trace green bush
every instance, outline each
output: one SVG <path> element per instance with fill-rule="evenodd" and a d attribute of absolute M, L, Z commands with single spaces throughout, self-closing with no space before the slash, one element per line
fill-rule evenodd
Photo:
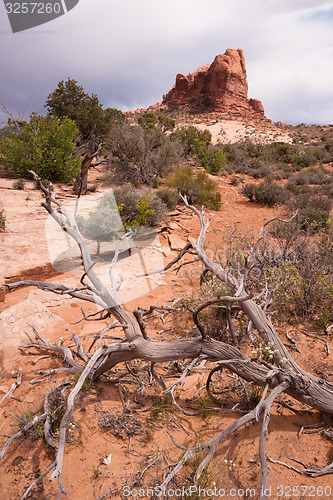
<path fill-rule="evenodd" d="M 211 146 L 211 133 L 207 130 L 200 131 L 195 127 L 192 126 L 187 128 L 179 129 L 174 133 L 172 134 L 172 138 L 180 141 L 183 146 L 184 150 L 186 156 L 191 156 L 199 160 L 201 166 L 209 173 L 216 174 L 222 170 L 226 163 L 226 159 L 223 150 L 218 146 Z"/>
<path fill-rule="evenodd" d="M 116 170 L 118 179 L 126 180 L 128 182 L 134 181 L 150 185 L 154 185 L 154 180 L 158 177 L 162 177 L 170 172 L 174 165 L 178 163 L 182 156 L 182 145 L 175 139 L 171 139 L 168 135 L 164 133 L 156 126 L 146 126 L 134 125 L 124 122 L 114 129 L 107 140 L 106 148 L 108 149 L 112 167 Z"/>
<path fill-rule="evenodd" d="M 208 178 L 207 172 L 200 171 L 195 174 L 190 165 L 184 167 L 180 167 L 174 170 L 169 176 L 166 181 L 166 184 L 171 187 L 177 188 L 180 193 L 187 196 L 188 202 L 197 205 L 203 205 L 214 210 L 219 210 L 221 206 L 221 196 L 218 190 L 218 183 Z"/>
<path fill-rule="evenodd" d="M 0 210 L 0 232 L 3 231 L 5 231 L 6 225 L 6 218 L 4 212 L 4 210 Z"/>
<path fill-rule="evenodd" d="M 257 185 L 255 189 L 255 197 L 257 202 L 264 205 L 273 206 L 277 204 L 284 203 L 288 197 L 286 190 L 281 186 L 273 182 L 268 182 L 264 181 Z"/>
<path fill-rule="evenodd" d="M 255 197 L 256 184 L 252 183 L 249 183 L 245 184 L 241 191 L 242 194 L 248 198 L 250 202 L 254 201 Z"/>
<path fill-rule="evenodd" d="M 42 178 L 47 178 L 53 181 L 66 182 L 74 178 L 80 169 L 81 160 L 75 156 L 75 142 L 78 131 L 75 124 L 72 120 L 66 118 L 62 120 L 49 116 L 43 117 L 36 114 L 31 114 L 29 122 L 23 121 L 18 123 L 10 122 L 2 132 L 0 139 L 0 153 L 2 160 L 3 167 L 7 170 L 12 170 L 26 177 L 32 177 L 28 170 L 33 170 Z"/>
<path fill-rule="evenodd" d="M 287 198 L 287 193 L 285 189 L 281 186 L 273 182 L 265 181 L 257 185 L 253 183 L 249 183 L 244 186 L 241 192 L 243 194 L 251 201 L 255 201 L 261 204 L 271 206 L 285 202 Z"/>
<path fill-rule="evenodd" d="M 301 194 L 289 202 L 288 207 L 292 210 L 298 210 L 298 217 L 302 226 L 302 229 L 309 229 L 312 231 L 317 231 L 328 226 L 330 220 L 330 216 L 333 204 L 333 200 L 325 196 L 319 195 Z"/>
<path fill-rule="evenodd" d="M 158 197 L 155 193 L 147 189 L 135 189 L 131 184 L 127 184 L 116 190 L 107 192 L 101 199 L 96 210 L 89 212 L 88 218 L 76 217 L 81 231 L 86 237 L 102 241 L 109 241 L 115 238 L 122 231 L 122 227 L 153 226 L 166 217 L 167 212 L 167 208 Z"/>
<path fill-rule="evenodd" d="M 327 267 L 323 266 L 319 255 L 317 245 L 310 248 L 303 249 L 303 254 L 295 256 L 292 261 L 288 260 L 284 261 L 281 267 L 271 270 L 275 280 L 279 282 L 278 288 L 276 288 L 274 306 L 286 316 L 301 319 L 308 317 L 315 319 L 321 324 L 325 321 L 333 321 L 333 283 L 332 274 Z M 331 259 L 331 268 L 332 266 L 332 257 Z"/>
<path fill-rule="evenodd" d="M 156 192 L 157 195 L 166 206 L 171 210 L 176 207 L 176 205 L 180 202 L 180 198 L 178 193 L 169 189 L 161 189 Z"/>
<path fill-rule="evenodd" d="M 210 143 L 212 138 L 211 133 L 207 130 L 200 131 L 200 130 L 193 126 L 190 127 L 179 129 L 172 134 L 172 138 L 176 139 L 182 143 L 184 150 L 186 156 L 194 156 L 206 151 Z"/>
<path fill-rule="evenodd" d="M 219 173 L 226 164 L 226 159 L 222 149 L 218 148 L 209 148 L 205 151 L 201 152 L 197 155 L 200 161 L 201 165 L 208 173 L 215 174 Z"/>

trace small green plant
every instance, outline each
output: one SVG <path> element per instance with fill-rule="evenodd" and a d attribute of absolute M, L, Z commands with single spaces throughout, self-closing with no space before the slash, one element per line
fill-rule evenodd
<path fill-rule="evenodd" d="M 163 397 L 159 396 L 156 397 L 154 401 L 153 405 L 151 409 L 151 419 L 155 420 L 163 418 L 163 416 L 174 413 L 175 409 L 175 408 L 170 402 L 168 395 L 164 395 Z"/>
<path fill-rule="evenodd" d="M 106 193 L 101 199 L 96 210 L 89 213 L 87 218 L 77 217 L 77 221 L 81 231 L 86 237 L 100 241 L 110 241 L 117 237 L 123 231 L 123 227 L 154 226 L 166 217 L 167 213 L 167 207 L 153 191 L 146 189 L 136 189 L 130 184 L 126 184 L 120 188 Z"/>
<path fill-rule="evenodd" d="M 18 180 L 13 183 L 13 188 L 17 190 L 24 190 L 25 184 L 23 178 L 19 178 Z"/>
<path fill-rule="evenodd" d="M 230 179 L 230 184 L 234 186 L 238 186 L 240 183 L 240 181 L 238 177 L 234 176 L 233 175 Z"/>
<path fill-rule="evenodd" d="M 202 411 L 201 415 L 204 420 L 206 418 L 213 412 L 206 409 L 214 406 L 213 400 L 212 402 L 211 398 L 207 395 L 205 396 L 199 396 L 199 398 L 197 402 L 197 406 L 198 410 L 202 410 Z"/>
<path fill-rule="evenodd" d="M 191 499 L 196 500 L 202 499 L 201 491 L 210 489 L 214 490 L 215 484 L 211 473 L 208 467 L 205 467 L 201 473 L 198 479 L 197 486 L 197 490 L 191 493 Z M 187 466 L 189 470 L 187 474 L 186 473 L 187 478 L 184 485 L 185 490 L 193 485 L 194 477 L 195 479 L 196 472 L 201 463 L 203 459 L 202 452 L 198 451 L 187 463 Z"/>
<path fill-rule="evenodd" d="M 268 344 L 264 346 L 260 346 L 252 351 L 252 354 L 256 355 L 258 358 L 270 363 L 273 361 L 274 355 L 275 355 L 277 351 L 272 349 L 272 345 L 273 344 L 269 343 Z"/>
<path fill-rule="evenodd" d="M 90 185 L 87 190 L 88 190 L 88 191 L 93 193 L 97 191 L 98 187 L 98 185 L 96 184 L 92 184 L 94 185 Z"/>
<path fill-rule="evenodd" d="M 100 475 L 101 474 L 100 465 L 96 466 L 98 467 L 93 466 L 92 469 L 92 479 L 97 479 Z"/>
<path fill-rule="evenodd" d="M 242 402 L 247 409 L 252 409 L 256 406 L 257 406 L 261 399 L 263 393 L 263 389 L 261 387 L 255 386 L 250 386 L 250 388 L 248 389 L 244 389 L 241 394 L 241 398 Z"/>
<path fill-rule="evenodd" d="M 129 184 L 125 184 L 124 186 L 114 191 L 114 196 L 120 215 L 123 225 L 127 227 L 145 225 L 150 226 L 154 226 L 166 217 L 167 211 L 167 207 L 157 195 L 151 189 L 136 189 Z M 109 204 L 108 195 L 105 195 L 102 199 L 100 204 L 102 207 Z"/>
<path fill-rule="evenodd" d="M 82 373 L 82 371 L 80 371 L 72 376 L 74 382 L 77 383 Z M 86 390 L 89 386 L 90 382 L 87 379 L 83 382 L 81 390 L 82 391 Z"/>
<path fill-rule="evenodd" d="M 4 212 L 4 210 L 0 210 L 0 232 L 3 231 L 5 231 L 6 227 L 6 218 Z"/>
<path fill-rule="evenodd" d="M 36 441 L 44 438 L 44 421 L 38 419 L 37 410 L 29 409 L 25 410 L 19 410 L 11 416 L 13 422 L 11 425 L 15 432 L 21 431 L 29 424 L 33 424 L 29 429 L 24 432 L 24 436 L 32 441 Z"/>
<path fill-rule="evenodd" d="M 181 201 L 178 193 L 169 189 L 161 189 L 156 192 L 157 195 L 168 208 L 170 210 L 174 209 L 179 202 Z"/>

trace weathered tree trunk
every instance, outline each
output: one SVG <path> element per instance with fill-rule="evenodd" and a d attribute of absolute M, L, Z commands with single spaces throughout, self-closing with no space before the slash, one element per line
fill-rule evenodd
<path fill-rule="evenodd" d="M 85 195 L 87 192 L 88 172 L 94 158 L 95 157 L 88 154 L 83 158 L 80 173 L 77 175 L 74 181 L 73 190 L 74 194 L 78 196 L 83 195 Z"/>
<path fill-rule="evenodd" d="M 85 155 L 82 161 L 80 173 L 76 177 L 74 181 L 73 190 L 74 194 L 78 196 L 85 195 L 87 192 L 88 172 L 94 160 L 100 152 L 102 148 L 102 144 L 98 144 L 96 149 L 95 143 L 95 139 L 94 135 L 91 135 L 88 146 L 89 150 Z M 96 165 L 96 163 L 93 164 Z"/>

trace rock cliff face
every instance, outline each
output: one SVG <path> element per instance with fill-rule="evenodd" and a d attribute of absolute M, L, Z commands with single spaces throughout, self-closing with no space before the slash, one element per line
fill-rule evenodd
<path fill-rule="evenodd" d="M 262 103 L 256 99 L 248 99 L 248 87 L 244 55 L 241 49 L 229 49 L 222 55 L 217 55 L 212 64 L 203 66 L 186 76 L 182 74 L 178 74 L 176 78 L 176 82 L 172 89 L 163 97 L 163 103 L 171 107 L 189 104 L 195 105 L 209 109 L 213 111 L 237 113 L 249 115 L 254 113 L 264 117 L 264 109 Z"/>

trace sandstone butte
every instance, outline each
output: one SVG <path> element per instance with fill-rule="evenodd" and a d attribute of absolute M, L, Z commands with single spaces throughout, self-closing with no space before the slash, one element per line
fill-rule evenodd
<path fill-rule="evenodd" d="M 216 56 L 212 64 L 202 66 L 195 71 L 186 76 L 182 74 L 178 74 L 176 78 L 176 82 L 172 89 L 163 97 L 163 103 L 169 107 L 188 105 L 192 105 L 202 107 L 208 110 L 226 113 L 261 116 L 265 119 L 264 108 L 260 100 L 256 99 L 248 98 L 248 87 L 245 60 L 242 49 L 227 49 L 225 53 Z"/>

